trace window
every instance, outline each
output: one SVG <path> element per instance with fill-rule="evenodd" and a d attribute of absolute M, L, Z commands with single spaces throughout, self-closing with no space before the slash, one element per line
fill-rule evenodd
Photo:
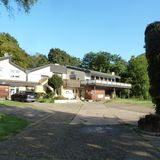
<path fill-rule="evenodd" d="M 74 71 L 71 71 L 70 78 L 70 79 L 75 80 L 77 79 L 77 76 Z"/>
<path fill-rule="evenodd" d="M 10 72 L 10 77 L 13 78 L 19 78 L 20 77 L 19 73 L 20 75 L 20 71 L 19 70 L 15 70 L 11 69 Z"/>
<path fill-rule="evenodd" d="M 91 80 L 94 80 L 94 76 L 91 76 Z"/>

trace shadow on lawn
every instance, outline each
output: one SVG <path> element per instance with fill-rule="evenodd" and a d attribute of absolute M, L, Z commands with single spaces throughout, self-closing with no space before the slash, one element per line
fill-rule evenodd
<path fill-rule="evenodd" d="M 12 138 L 6 141 L 0 143 L 0 159 L 17 159 L 26 160 L 30 159 L 37 160 L 77 160 L 104 160 L 108 159 L 111 160 L 118 159 L 116 160 L 127 159 L 155 159 L 154 155 L 159 156 L 157 151 L 150 145 L 145 142 L 131 129 L 123 125 L 110 125 L 94 126 L 79 124 L 81 125 L 70 125 L 69 123 L 75 116 L 75 114 L 71 113 L 57 111 L 51 110 L 53 111 L 36 110 L 33 108 L 28 107 L 24 108 L 21 108 L 13 106 L 0 106 L 0 112 L 3 112 L 13 114 L 29 119 L 33 121 L 38 120 L 44 116 L 49 114 L 48 118 L 27 129 L 23 132 Z M 101 118 L 94 117 L 98 120 Z"/>

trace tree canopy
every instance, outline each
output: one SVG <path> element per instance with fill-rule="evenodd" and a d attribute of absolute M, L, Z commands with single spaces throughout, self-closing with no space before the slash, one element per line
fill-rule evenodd
<path fill-rule="evenodd" d="M 33 68 L 41 66 L 49 63 L 47 57 L 44 55 L 40 53 L 36 53 L 35 55 L 31 56 L 31 67 Z"/>
<path fill-rule="evenodd" d="M 84 55 L 81 66 L 84 68 L 85 68 L 102 72 L 111 73 L 109 72 L 114 72 L 118 75 L 122 75 L 125 71 L 126 73 L 127 66 L 127 62 L 120 57 L 120 56 L 116 54 L 113 54 L 106 52 L 101 51 L 96 53 L 94 52 L 90 52 Z"/>
<path fill-rule="evenodd" d="M 69 65 L 76 66 L 80 66 L 81 61 L 80 60 L 80 59 L 73 56 L 71 56 L 67 53 L 64 51 L 57 48 L 54 48 L 50 49 L 48 56 L 48 61 L 51 63 L 57 63 L 63 65 Z"/>
<path fill-rule="evenodd" d="M 60 88 L 63 84 L 62 78 L 56 74 L 55 74 L 50 78 L 48 80 L 48 85 L 52 87 L 55 91 Z"/>
<path fill-rule="evenodd" d="M 144 54 L 143 54 L 136 57 L 132 56 L 129 62 L 128 67 L 127 80 L 126 80 L 127 82 L 132 84 L 131 95 L 134 97 L 138 98 L 142 98 L 146 99 L 149 98 L 149 80 L 147 72 L 147 62 L 146 58 Z"/>
<path fill-rule="evenodd" d="M 31 60 L 30 56 L 21 48 L 20 47 L 17 40 L 9 34 L 7 33 L 0 33 L 0 57 L 4 56 L 5 53 L 7 53 L 12 56 L 12 60 L 13 62 L 21 67 L 26 68 L 30 68 L 31 66 L 30 62 Z"/>
<path fill-rule="evenodd" d="M 0 0 L 0 4 L 4 5 L 8 10 L 12 9 L 14 4 L 18 4 L 16 5 L 20 8 L 23 8 L 25 12 L 29 12 L 30 8 L 39 0 Z"/>

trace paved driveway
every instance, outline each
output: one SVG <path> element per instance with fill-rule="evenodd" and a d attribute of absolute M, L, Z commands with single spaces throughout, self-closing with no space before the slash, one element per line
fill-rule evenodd
<path fill-rule="evenodd" d="M 160 155 L 157 149 L 147 141 L 133 130 L 132 126 L 134 126 L 138 117 L 143 115 L 147 112 L 152 112 L 152 110 L 147 110 L 139 111 L 131 108 L 127 108 L 127 106 L 123 105 L 121 107 L 116 104 L 106 106 L 102 103 L 92 102 L 94 103 L 74 104 L 65 104 L 61 105 L 53 104 L 43 104 L 35 103 L 28 107 L 24 107 L 20 108 L 14 107 L 14 111 L 12 107 L 7 110 L 8 106 L 0 107 L 0 111 L 12 113 L 31 120 L 32 125 L 16 136 L 6 141 L 0 142 L 0 160 L 136 160 L 156 160 L 160 159 Z M 126 125 L 126 123 L 133 124 L 133 125 Z M 28 114 L 24 114 L 26 110 Z M 41 116 L 38 115 L 39 112 Z"/>

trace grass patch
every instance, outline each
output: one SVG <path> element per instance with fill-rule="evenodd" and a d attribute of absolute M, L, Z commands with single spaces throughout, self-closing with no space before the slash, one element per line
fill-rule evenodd
<path fill-rule="evenodd" d="M 27 106 L 29 105 L 25 102 L 21 102 L 8 100 L 2 100 L 1 102 L 0 100 L 0 105 L 14 106 L 23 107 L 23 106 Z"/>
<path fill-rule="evenodd" d="M 126 104 L 139 105 L 149 107 L 154 108 L 153 104 L 151 100 L 136 99 L 125 99 L 115 98 L 117 99 L 113 99 L 107 102 L 110 103 L 122 103 Z"/>
<path fill-rule="evenodd" d="M 14 116 L 1 113 L 0 114 L 0 140 L 3 140 L 9 138 L 9 137 L 14 135 L 18 133 L 28 125 L 29 123 L 28 121 L 20 118 L 18 118 Z"/>

